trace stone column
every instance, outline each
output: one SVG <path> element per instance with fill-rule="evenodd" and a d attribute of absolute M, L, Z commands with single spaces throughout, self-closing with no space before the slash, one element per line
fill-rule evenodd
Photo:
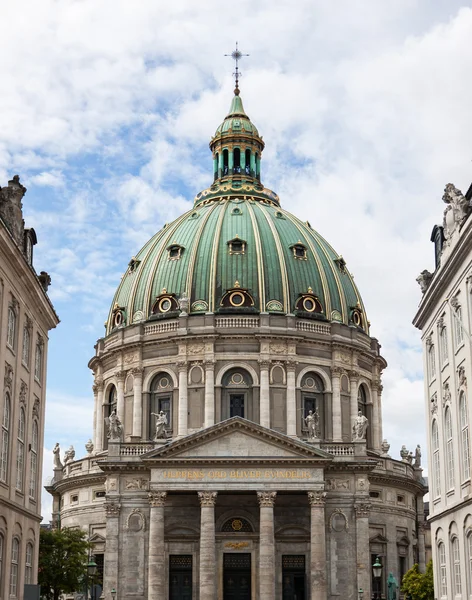
<path fill-rule="evenodd" d="M 296 398 L 296 361 L 287 361 L 286 365 L 287 373 L 287 395 L 286 399 L 287 413 L 287 435 L 293 437 L 297 437 L 297 421 Z"/>
<path fill-rule="evenodd" d="M 94 403 L 93 426 L 93 432 L 92 441 L 94 445 L 94 448 L 96 448 L 97 432 L 97 421 L 101 412 L 101 406 L 99 410 L 98 399 L 98 387 L 95 383 L 92 387 L 94 398 Z"/>
<path fill-rule="evenodd" d="M 188 429 L 188 396 L 187 379 L 188 375 L 187 370 L 187 362 L 179 362 L 177 364 L 179 372 L 179 400 L 178 423 L 178 438 L 187 435 Z"/>
<path fill-rule="evenodd" d="M 106 549 L 104 566 L 103 585 L 103 593 L 106 600 L 111 598 L 110 590 L 116 589 L 118 598 L 122 597 L 120 586 L 119 573 L 119 521 L 121 505 L 116 501 L 109 501 L 104 504 L 106 516 Z"/>
<path fill-rule="evenodd" d="M 310 550 L 310 600 L 326 600 L 327 596 L 327 576 L 326 543 L 325 508 L 326 492 L 318 491 L 308 492 L 308 497 L 311 508 L 311 527 Z"/>
<path fill-rule="evenodd" d="M 143 405 L 142 390 L 143 368 L 137 367 L 132 370 L 133 378 L 133 425 L 132 434 L 134 438 L 142 438 L 142 409 Z"/>
<path fill-rule="evenodd" d="M 167 496 L 167 492 L 152 492 L 148 494 L 150 506 L 149 533 L 148 570 L 148 589 L 147 598 L 164 599 L 166 596 L 166 580 L 165 575 L 166 571 L 165 558 L 164 527 L 164 508 Z"/>
<path fill-rule="evenodd" d="M 95 452 L 101 452 L 103 449 L 104 418 L 103 411 L 104 389 L 104 385 L 103 381 L 97 381 L 95 385 L 97 389 L 96 416 L 96 433 L 93 441 L 94 443 L 94 448 Z"/>
<path fill-rule="evenodd" d="M 257 492 L 260 508 L 260 530 L 259 553 L 259 591 L 258 600 L 274 600 L 275 596 L 275 581 L 276 577 L 275 570 L 275 552 L 274 529 L 274 505 L 276 496 L 276 492 L 266 492 Z"/>
<path fill-rule="evenodd" d="M 356 516 L 356 541 L 357 563 L 357 585 L 358 589 L 362 589 L 364 598 L 371 598 L 371 572 L 370 557 L 369 534 L 369 524 L 370 504 L 365 502 L 361 502 L 354 505 Z"/>
<path fill-rule="evenodd" d="M 215 399 L 214 376 L 214 372 L 215 362 L 212 360 L 207 360 L 204 362 L 205 370 L 205 409 L 204 426 L 207 427 L 214 425 L 215 421 Z"/>
<path fill-rule="evenodd" d="M 356 371 L 349 371 L 350 393 L 350 432 L 352 435 L 352 429 L 358 414 L 358 385 L 359 373 Z"/>
<path fill-rule="evenodd" d="M 125 425 L 125 411 L 124 388 L 124 382 L 127 372 L 123 370 L 116 373 L 117 383 L 117 414 L 121 421 L 124 427 Z"/>
<path fill-rule="evenodd" d="M 374 449 L 379 449 L 382 440 L 379 437 L 379 423 L 380 419 L 378 401 L 378 391 L 380 383 L 378 380 L 373 380 L 371 383 L 372 407 L 372 443 Z"/>
<path fill-rule="evenodd" d="M 379 443 L 379 448 L 383 439 L 382 418 L 382 395 L 383 387 L 379 379 L 379 384 L 377 392 L 377 418 L 378 416 L 377 424 Z"/>
<path fill-rule="evenodd" d="M 215 531 L 215 518 L 214 509 L 216 501 L 217 492 L 204 491 L 198 492 L 201 508 L 200 554 L 200 564 L 199 585 L 200 591 L 199 600 L 215 600 L 217 591 Z"/>
<path fill-rule="evenodd" d="M 260 370 L 260 424 L 266 428 L 270 428 L 270 399 L 269 376 L 269 371 L 270 361 L 266 360 L 259 360 Z"/>
<path fill-rule="evenodd" d="M 337 367 L 331 368 L 332 374 L 332 404 L 333 426 L 333 441 L 342 441 L 342 432 L 341 409 L 340 379 L 343 372 L 341 368 Z"/>
<path fill-rule="evenodd" d="M 426 567 L 425 541 L 425 534 L 426 524 L 423 520 L 423 522 L 419 523 L 418 530 L 418 561 L 419 569 L 420 573 L 425 573 Z"/>

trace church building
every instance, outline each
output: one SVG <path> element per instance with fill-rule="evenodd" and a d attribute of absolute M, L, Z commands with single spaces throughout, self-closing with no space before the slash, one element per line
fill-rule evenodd
<path fill-rule="evenodd" d="M 47 488 L 54 497 L 53 525 L 82 528 L 88 533 L 98 565 L 104 564 L 103 594 L 105 599 L 134 600 L 283 600 L 370 599 L 371 594 L 385 594 L 389 572 L 399 579 L 416 562 L 425 567 L 423 484 L 420 452 L 403 452 L 400 460 L 392 458 L 382 432 L 382 371 L 387 367 L 377 340 L 369 335 L 369 322 L 362 300 L 344 258 L 309 224 L 285 210 L 283 201 L 262 183 L 263 139 L 245 111 L 237 84 L 228 113 L 210 141 L 213 163 L 212 185 L 196 195 L 193 208 L 162 228 L 131 258 L 111 304 L 104 337 L 98 340 L 90 366 L 94 375 L 93 438 L 80 459 L 69 452 L 63 465 L 57 454 L 53 480 Z M 383 569 L 374 579 L 372 566 L 378 557 Z"/>

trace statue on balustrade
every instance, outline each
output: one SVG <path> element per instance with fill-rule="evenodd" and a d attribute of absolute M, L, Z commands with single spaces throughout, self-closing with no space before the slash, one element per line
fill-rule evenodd
<path fill-rule="evenodd" d="M 115 441 L 122 442 L 123 427 L 121 421 L 118 416 L 115 408 L 111 413 L 110 416 L 105 419 L 108 429 L 107 436 L 110 441 Z"/>
<path fill-rule="evenodd" d="M 361 411 L 359 411 L 354 423 L 353 428 L 353 440 L 362 440 L 366 439 L 367 430 L 369 423 L 368 419 L 363 415 Z"/>
<path fill-rule="evenodd" d="M 310 410 L 305 420 L 308 430 L 308 436 L 310 440 L 319 439 L 320 435 L 319 422 L 319 414 L 317 408 L 314 412 Z"/>
<path fill-rule="evenodd" d="M 161 410 L 158 414 L 156 413 L 152 413 L 150 414 L 156 417 L 155 429 L 155 433 L 154 440 L 165 439 L 166 435 L 165 427 L 168 423 L 167 417 L 165 413 Z"/>

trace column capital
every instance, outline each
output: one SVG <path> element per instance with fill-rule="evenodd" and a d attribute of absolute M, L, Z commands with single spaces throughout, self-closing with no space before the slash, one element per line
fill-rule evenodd
<path fill-rule="evenodd" d="M 211 359 L 205 359 L 203 362 L 203 364 L 205 368 L 205 370 L 212 370 L 215 368 L 216 362 L 215 360 Z"/>
<path fill-rule="evenodd" d="M 167 492 L 163 491 L 165 492 L 152 492 L 148 494 L 148 498 L 150 506 L 153 507 L 163 507 L 165 504 L 167 496 Z"/>
<path fill-rule="evenodd" d="M 104 504 L 106 516 L 107 518 L 112 517 L 119 517 L 121 508 L 121 504 L 120 503 L 111 501 Z"/>
<path fill-rule="evenodd" d="M 104 387 L 104 383 L 103 379 L 97 379 L 95 382 L 95 383 L 92 388 L 95 392 L 94 388 L 98 389 L 97 390 L 97 392 L 102 391 L 103 391 Z"/>
<path fill-rule="evenodd" d="M 368 518 L 370 513 L 371 508 L 371 504 L 369 503 L 359 503 L 354 505 L 354 509 L 356 513 L 356 518 Z"/>
<path fill-rule="evenodd" d="M 200 491 L 199 490 L 198 495 L 200 502 L 201 507 L 214 507 L 216 503 L 217 492 L 204 491 Z"/>
<path fill-rule="evenodd" d="M 285 362 L 286 366 L 287 372 L 295 372 L 296 368 L 297 364 L 298 366 L 298 361 L 289 359 Z"/>
<path fill-rule="evenodd" d="M 123 382 L 127 374 L 127 371 L 125 370 L 121 370 L 115 373 L 115 375 L 116 377 L 118 382 Z"/>
<path fill-rule="evenodd" d="M 331 369 L 331 370 L 333 377 L 340 378 L 345 372 L 345 370 L 341 367 L 337 366 L 333 366 Z"/>
<path fill-rule="evenodd" d="M 187 361 L 178 361 L 176 364 L 179 373 L 188 371 L 187 370 L 188 365 Z"/>
<path fill-rule="evenodd" d="M 358 380 L 360 376 L 360 374 L 358 371 L 354 370 L 349 370 L 348 372 L 349 378 L 352 382 L 354 380 Z"/>
<path fill-rule="evenodd" d="M 99 387 L 97 384 L 93 384 L 92 387 L 93 392 L 94 396 L 96 396 L 98 395 Z M 103 384 L 102 387 L 103 389 Z"/>
<path fill-rule="evenodd" d="M 144 372 L 144 368 L 142 367 L 134 367 L 131 371 L 134 377 L 138 377 L 142 376 Z"/>
<path fill-rule="evenodd" d="M 271 361 L 267 359 L 259 359 L 258 362 L 261 370 L 269 370 L 269 369 L 271 365 Z"/>
<path fill-rule="evenodd" d="M 273 491 L 273 492 L 258 491 L 257 494 L 258 499 L 260 507 L 274 507 L 277 492 Z"/>
<path fill-rule="evenodd" d="M 309 502 L 312 507 L 324 507 L 325 505 L 327 493 L 324 491 L 320 490 L 318 491 L 311 491 L 307 492 Z"/>

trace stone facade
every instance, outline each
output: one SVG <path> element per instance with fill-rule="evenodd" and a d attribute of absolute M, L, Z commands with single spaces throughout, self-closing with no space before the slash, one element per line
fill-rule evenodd
<path fill-rule="evenodd" d="M 0 188 L 0 362 L 2 373 L 0 386 L 0 598 L 23 598 L 23 583 L 35 584 L 37 580 L 39 525 L 41 518 L 41 478 L 44 434 L 46 370 L 48 331 L 57 325 L 58 319 L 46 294 L 43 283 L 33 269 L 33 245 L 37 242 L 34 230 L 24 228 L 21 202 L 26 190 L 15 176 L 6 187 Z"/>
<path fill-rule="evenodd" d="M 425 404 L 427 419 L 430 494 L 429 511 L 436 595 L 439 599 L 469 597 L 472 592 L 472 495 L 470 471 L 470 427 L 472 412 L 468 384 L 472 377 L 471 363 L 472 283 L 472 226 L 471 211 L 472 185 L 465 196 L 451 184 L 447 184 L 443 198 L 447 206 L 444 212 L 443 227 L 435 226 L 431 240 L 435 243 L 436 269 L 426 280 L 419 278 L 423 296 L 413 324 L 422 331 L 425 381 Z"/>

